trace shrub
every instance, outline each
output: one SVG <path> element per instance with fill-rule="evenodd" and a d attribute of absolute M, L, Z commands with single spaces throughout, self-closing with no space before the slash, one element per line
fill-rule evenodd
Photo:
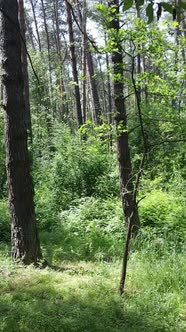
<path fill-rule="evenodd" d="M 121 207 L 118 199 L 111 199 L 103 200 L 91 197 L 92 198 L 84 198 L 79 201 L 79 205 L 61 213 L 60 214 L 58 224 L 53 229 L 51 233 L 42 233 L 42 238 L 44 245 L 44 249 L 51 259 L 53 258 L 58 260 L 69 259 L 99 259 L 108 260 L 113 259 L 114 256 L 118 256 L 122 254 L 122 248 L 124 235 L 123 216 Z"/>
<path fill-rule="evenodd" d="M 0 241 L 2 241 L 9 242 L 10 240 L 11 235 L 10 224 L 10 219 L 8 210 L 7 205 L 8 204 L 4 201 L 0 201 Z"/>

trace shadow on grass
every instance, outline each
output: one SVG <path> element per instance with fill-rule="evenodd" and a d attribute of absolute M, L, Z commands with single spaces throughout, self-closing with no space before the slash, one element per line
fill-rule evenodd
<path fill-rule="evenodd" d="M 24 278 L 19 280 L 14 285 L 13 281 L 1 291 L 0 302 L 0 332 L 6 332 L 93 332 L 163 332 L 168 330 L 152 320 L 148 321 L 146 317 L 146 312 L 142 310 L 138 313 L 135 307 L 131 308 L 123 299 L 116 297 L 112 290 L 109 294 L 109 288 L 101 288 L 100 284 L 93 289 L 83 283 L 76 289 L 75 285 L 65 287 L 64 283 L 62 290 L 59 285 L 59 290 L 54 286 L 52 281 L 47 274 L 40 278 L 29 279 L 24 283 Z M 68 278 L 75 278 L 74 276 L 68 276 Z"/>

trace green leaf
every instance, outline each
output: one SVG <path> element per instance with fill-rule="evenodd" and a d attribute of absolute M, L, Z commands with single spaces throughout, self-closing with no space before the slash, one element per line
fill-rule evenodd
<path fill-rule="evenodd" d="M 131 8 L 133 4 L 133 0 L 125 0 L 124 2 L 123 11 L 125 11 Z"/>
<path fill-rule="evenodd" d="M 144 4 L 144 0 L 136 0 L 136 6 L 142 6 Z"/>
<path fill-rule="evenodd" d="M 146 8 L 146 14 L 148 18 L 148 22 L 146 23 L 150 24 L 153 20 L 154 17 L 153 6 L 152 4 L 148 4 L 148 6 Z"/>
<path fill-rule="evenodd" d="M 162 6 L 164 10 L 172 14 L 173 13 L 173 9 L 172 5 L 165 2 L 161 2 L 161 6 Z"/>
<path fill-rule="evenodd" d="M 186 3 L 184 2 L 185 3 L 181 2 L 178 4 L 178 8 L 179 7 L 186 10 Z"/>

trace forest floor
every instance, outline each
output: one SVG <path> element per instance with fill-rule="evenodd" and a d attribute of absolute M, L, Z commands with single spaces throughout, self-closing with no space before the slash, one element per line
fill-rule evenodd
<path fill-rule="evenodd" d="M 120 276 L 121 262 L 117 261 L 111 263 L 101 262 L 58 262 L 55 266 L 42 269 L 15 265 L 9 257 L 8 251 L 2 244 L 0 254 L 0 331 L 7 332 L 124 332 L 186 332 L 186 257 L 182 254 L 173 253 L 164 257 L 157 258 L 147 252 L 131 254 L 128 268 L 127 281 L 124 296 L 119 296 L 117 292 Z"/>

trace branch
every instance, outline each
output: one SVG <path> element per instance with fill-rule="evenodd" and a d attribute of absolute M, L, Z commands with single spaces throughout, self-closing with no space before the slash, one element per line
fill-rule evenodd
<path fill-rule="evenodd" d="M 150 145 L 151 148 L 164 144 L 171 143 L 173 143 L 186 142 L 186 139 L 179 139 L 177 140 L 168 140 L 162 141 L 158 143 Z"/>
<path fill-rule="evenodd" d="M 67 1 L 71 10 L 73 18 L 78 28 L 82 34 L 86 36 L 87 40 L 91 43 L 92 47 L 96 50 L 97 53 L 102 54 L 104 53 L 102 52 L 101 52 L 97 46 L 95 41 L 89 37 L 87 33 L 85 32 L 84 32 L 79 23 L 74 12 L 74 10 L 72 6 L 69 2 L 70 1 Z"/>

